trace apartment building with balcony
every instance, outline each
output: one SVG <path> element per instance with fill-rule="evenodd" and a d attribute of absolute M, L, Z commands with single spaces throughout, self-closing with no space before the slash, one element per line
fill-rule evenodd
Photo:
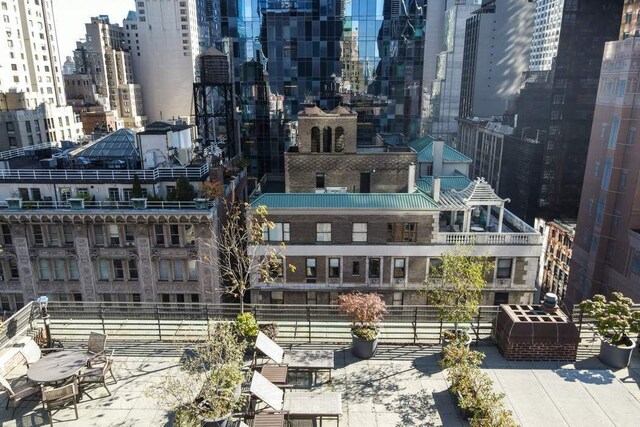
<path fill-rule="evenodd" d="M 217 223 L 218 203 L 204 200 L 174 200 L 177 179 L 185 176 L 196 191 L 210 177 L 209 165 L 202 160 L 194 160 L 183 166 L 178 163 L 162 162 L 146 169 L 141 168 L 135 137 L 132 132 L 122 129 L 92 144 L 61 152 L 45 144 L 29 149 L 13 150 L 0 155 L 5 168 L 0 171 L 0 301 L 2 310 L 13 311 L 42 294 L 59 301 L 196 302 L 219 302 L 220 295 L 217 274 L 209 266 L 215 254 L 211 252 L 212 225 Z M 225 188 L 225 197 L 243 199 L 245 173 L 241 172 Z M 133 178 L 139 177 L 143 198 L 133 198 Z"/>
<path fill-rule="evenodd" d="M 483 178 L 471 180 L 467 177 L 471 160 L 439 140 L 424 137 L 403 146 L 357 146 L 354 125 L 358 117 L 342 107 L 326 113 L 315 107 L 300 112 L 299 145 L 285 154 L 285 193 L 266 193 L 252 201 L 251 208 L 266 206 L 269 218 L 276 226 L 264 232 L 265 246 L 285 243 L 282 265 L 294 265 L 296 270 L 274 268 L 274 282 L 263 283 L 256 276 L 251 297 L 253 303 L 326 304 L 335 301 L 339 293 L 356 290 L 380 292 L 389 304 L 423 304 L 426 298 L 419 290 L 444 253 L 454 251 L 457 245 L 473 245 L 472 254 L 488 257 L 493 267 L 487 278 L 488 285 L 484 295 L 484 304 L 527 304 L 533 301 L 539 257 L 542 249 L 542 236 L 506 208 L 509 199 L 500 198 Z"/>

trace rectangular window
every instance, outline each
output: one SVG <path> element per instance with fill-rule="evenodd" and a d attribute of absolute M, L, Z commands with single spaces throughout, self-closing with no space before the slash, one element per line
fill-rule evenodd
<path fill-rule="evenodd" d="M 317 234 L 316 241 L 319 242 L 331 242 L 331 223 L 317 223 L 316 226 L 317 230 Z"/>
<path fill-rule="evenodd" d="M 355 242 L 366 242 L 367 240 L 367 223 L 353 223 L 352 226 L 352 241 Z"/>
<path fill-rule="evenodd" d="M 129 279 L 133 280 L 137 280 L 138 278 L 138 273 L 136 261 L 132 259 L 128 260 L 128 269 Z"/>
<path fill-rule="evenodd" d="M 109 226 L 108 224 L 109 236 L 109 244 L 112 246 L 119 246 L 120 244 L 119 226 L 115 224 L 110 224 Z"/>
<path fill-rule="evenodd" d="M 51 246 L 60 246 L 59 230 L 58 226 L 54 225 L 49 225 L 47 226 L 48 236 L 48 245 Z"/>
<path fill-rule="evenodd" d="M 283 276 L 283 259 L 278 257 L 275 258 L 274 258 L 270 261 L 269 270 L 269 274 L 272 279 L 282 278 Z"/>
<path fill-rule="evenodd" d="M 393 277 L 398 279 L 399 278 L 401 279 L 405 277 L 405 266 L 406 260 L 403 258 L 395 258 L 394 260 Z"/>
<path fill-rule="evenodd" d="M 4 223 L 1 227 L 3 242 L 4 245 L 12 245 L 12 238 L 11 231 L 9 226 L 5 224 Z"/>
<path fill-rule="evenodd" d="M 71 258 L 68 263 L 69 269 L 69 280 L 79 280 L 79 275 L 77 259 Z"/>
<path fill-rule="evenodd" d="M 496 277 L 500 279 L 501 278 L 511 278 L 511 273 L 513 261 L 513 259 L 498 259 L 497 264 L 497 272 Z"/>
<path fill-rule="evenodd" d="M 169 260 L 160 260 L 158 264 L 158 270 L 159 280 L 166 281 L 170 280 L 169 279 Z"/>
<path fill-rule="evenodd" d="M 117 188 L 109 188 L 108 191 L 109 196 L 108 196 L 110 201 L 120 201 L 119 189 Z"/>
<path fill-rule="evenodd" d="M 50 271 L 49 260 L 45 259 L 40 259 L 38 264 L 39 266 L 39 270 L 40 280 L 50 280 L 51 276 Z"/>
<path fill-rule="evenodd" d="M 122 281 L 125 278 L 124 274 L 124 270 L 123 261 L 119 259 L 114 259 L 113 261 L 114 275 L 114 280 Z"/>
<path fill-rule="evenodd" d="M 416 235 L 417 223 L 388 223 L 388 236 L 387 241 L 392 242 L 416 242 Z"/>
<path fill-rule="evenodd" d="M 631 273 L 635 275 L 640 276 L 640 251 L 635 251 L 631 262 Z"/>
<path fill-rule="evenodd" d="M 103 280 L 106 281 L 110 279 L 110 264 L 109 260 L 105 259 L 100 259 L 98 263 L 98 274 L 99 280 Z"/>
<path fill-rule="evenodd" d="M 195 227 L 192 225 L 188 225 L 184 226 L 184 242 L 185 246 L 194 246 L 195 244 Z"/>
<path fill-rule="evenodd" d="M 54 259 L 53 262 L 53 267 L 54 265 L 53 271 L 54 275 L 53 279 L 56 280 L 64 280 L 66 279 L 65 270 L 65 261 L 62 259 Z"/>
<path fill-rule="evenodd" d="M 438 258 L 431 258 L 429 262 L 429 277 L 434 278 L 442 278 L 443 274 L 442 267 L 442 260 Z"/>
<path fill-rule="evenodd" d="M 325 174 L 320 172 L 318 173 L 316 173 L 316 188 L 320 189 L 324 189 L 325 187 Z"/>
<path fill-rule="evenodd" d="M 339 278 L 340 276 L 340 259 L 338 258 L 329 258 L 329 277 L 332 278 Z"/>
<path fill-rule="evenodd" d="M 380 258 L 370 258 L 369 261 L 369 270 L 368 274 L 369 278 L 380 278 L 380 264 L 381 266 Z"/>
<path fill-rule="evenodd" d="M 601 189 L 606 190 L 610 189 L 609 188 L 610 180 L 612 172 L 612 158 L 608 158 L 605 160 L 603 172 L 602 176 Z"/>
<path fill-rule="evenodd" d="M 170 235 L 170 239 L 171 245 L 180 245 L 180 237 L 179 228 L 181 228 L 177 225 L 170 225 L 169 227 Z"/>
<path fill-rule="evenodd" d="M 274 228 L 270 228 L 265 224 L 263 227 L 263 239 L 266 241 L 275 242 L 290 241 L 290 223 L 274 223 Z"/>
<path fill-rule="evenodd" d="M 620 116 L 614 116 L 612 120 L 608 144 L 608 148 L 613 150 L 616 146 L 617 139 L 620 125 Z"/>
<path fill-rule="evenodd" d="M 188 263 L 188 272 L 189 276 L 187 280 L 194 281 L 198 279 L 198 275 L 197 260 L 189 260 Z"/>
<path fill-rule="evenodd" d="M 154 227 L 155 235 L 156 245 L 160 245 L 164 246 L 165 244 L 164 227 L 161 225 L 155 225 Z"/>
<path fill-rule="evenodd" d="M 31 199 L 35 201 L 40 201 L 42 200 L 41 191 L 39 188 L 31 188 Z"/>
<path fill-rule="evenodd" d="M 93 234 L 95 245 L 100 246 L 105 246 L 104 226 L 100 224 L 94 224 L 93 227 Z"/>
<path fill-rule="evenodd" d="M 33 225 L 32 228 L 33 237 L 34 241 L 34 245 L 39 246 L 44 246 L 44 239 L 42 227 L 41 225 Z"/>
<path fill-rule="evenodd" d="M 360 274 L 360 262 L 358 261 L 353 261 L 352 266 L 352 275 L 355 276 L 359 276 Z"/>
<path fill-rule="evenodd" d="M 184 264 L 182 260 L 174 260 L 173 263 L 173 279 L 179 281 L 183 281 L 184 279 Z"/>
<path fill-rule="evenodd" d="M 124 227 L 125 241 L 127 243 L 134 243 L 135 241 L 134 228 L 132 225 L 125 225 Z"/>
<path fill-rule="evenodd" d="M 316 278 L 317 276 L 317 268 L 316 259 L 314 258 L 307 258 L 306 261 L 305 276 L 308 278 Z"/>

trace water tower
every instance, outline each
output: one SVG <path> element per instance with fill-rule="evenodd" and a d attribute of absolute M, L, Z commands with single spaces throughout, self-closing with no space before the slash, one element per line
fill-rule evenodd
<path fill-rule="evenodd" d="M 226 161 L 238 154 L 237 144 L 233 86 L 230 74 L 227 55 L 212 47 L 198 57 L 198 68 L 199 72 L 193 85 L 196 126 L 199 135 L 202 139 L 202 150 Z"/>

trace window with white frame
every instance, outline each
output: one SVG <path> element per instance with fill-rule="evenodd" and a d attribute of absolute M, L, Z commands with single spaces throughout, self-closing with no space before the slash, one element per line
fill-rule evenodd
<path fill-rule="evenodd" d="M 506 259 L 497 259 L 497 265 L 496 278 L 500 279 L 511 278 L 512 267 L 513 263 L 513 259 L 510 258 Z"/>
<path fill-rule="evenodd" d="M 369 266 L 368 277 L 371 278 L 380 278 L 380 268 L 381 262 L 380 258 L 370 258 L 369 261 Z"/>
<path fill-rule="evenodd" d="M 280 257 L 276 257 L 272 259 L 271 258 L 269 265 L 269 274 L 271 278 L 271 279 L 275 279 L 282 278 L 283 276 L 283 259 Z"/>
<path fill-rule="evenodd" d="M 434 278 L 442 278 L 443 274 L 442 267 L 442 260 L 438 258 L 431 258 L 429 261 L 429 277 Z"/>
<path fill-rule="evenodd" d="M 394 258 L 393 275 L 393 277 L 397 279 L 401 279 L 405 278 L 406 266 L 406 259 L 404 258 Z"/>
<path fill-rule="evenodd" d="M 367 242 L 367 223 L 353 223 L 352 226 L 352 241 L 355 242 Z"/>
<path fill-rule="evenodd" d="M 319 242 L 331 242 L 331 223 L 317 223 L 316 226 L 317 231 L 316 236 L 316 241 Z"/>
<path fill-rule="evenodd" d="M 138 272 L 135 260 L 127 259 L 98 259 L 98 276 L 99 280 L 108 281 L 138 280 Z"/>
<path fill-rule="evenodd" d="M 305 276 L 308 278 L 316 278 L 317 276 L 317 262 L 316 258 L 307 258 L 306 261 L 305 272 Z"/>
<path fill-rule="evenodd" d="M 72 258 L 70 259 L 55 258 L 55 259 L 40 258 L 38 261 L 38 267 L 40 280 L 47 281 L 79 280 L 79 277 L 77 260 Z"/>
<path fill-rule="evenodd" d="M 270 229 L 265 223 L 263 226 L 263 241 L 274 242 L 290 241 L 290 223 L 273 223 L 274 227 Z"/>
<path fill-rule="evenodd" d="M 198 276 L 197 267 L 197 260 L 188 260 L 178 259 L 174 260 L 166 259 L 162 259 L 158 261 L 158 279 L 161 281 L 169 281 L 180 282 L 197 280 Z"/>
<path fill-rule="evenodd" d="M 338 258 L 329 258 L 329 278 L 339 278 L 340 276 L 340 259 Z"/>

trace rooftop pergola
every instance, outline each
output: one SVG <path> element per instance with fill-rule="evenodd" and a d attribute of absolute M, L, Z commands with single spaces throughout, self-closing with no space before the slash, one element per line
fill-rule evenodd
<path fill-rule="evenodd" d="M 451 190 L 443 191 L 440 197 L 439 203 L 441 208 L 441 212 L 451 212 L 451 223 L 454 224 L 459 212 L 463 213 L 462 226 L 461 232 L 480 231 L 472 229 L 472 222 L 478 224 L 477 227 L 482 227 L 484 231 L 492 226 L 490 223 L 492 207 L 496 207 L 499 211 L 499 215 L 496 230 L 498 232 L 502 232 L 505 204 L 511 199 L 503 199 L 498 196 L 484 178 L 478 178 L 472 182 L 464 190 Z M 484 226 L 482 226 L 483 212 L 484 214 Z"/>

